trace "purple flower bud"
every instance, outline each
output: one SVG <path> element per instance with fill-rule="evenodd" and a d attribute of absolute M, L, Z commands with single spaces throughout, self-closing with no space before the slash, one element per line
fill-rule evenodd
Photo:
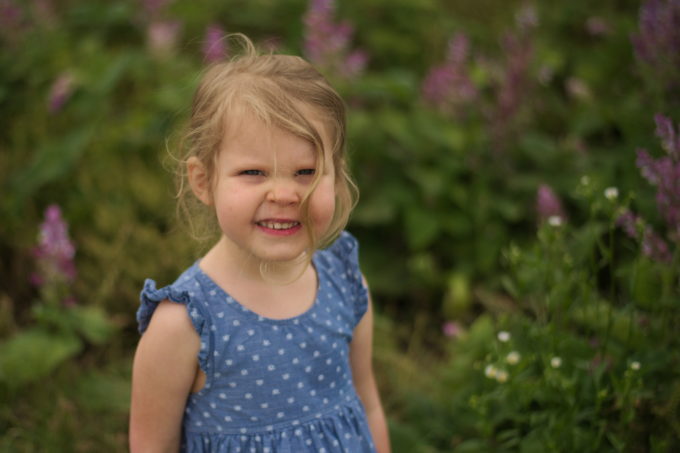
<path fill-rule="evenodd" d="M 537 27 L 539 23 L 539 20 L 537 12 L 534 6 L 530 5 L 526 5 L 517 12 L 515 17 L 518 27 L 523 30 Z"/>
<path fill-rule="evenodd" d="M 203 47 L 202 49 L 205 60 L 209 63 L 214 63 L 223 60 L 227 55 L 228 49 L 224 30 L 220 27 L 216 25 L 212 25 L 207 28 L 205 35 Z"/>
<path fill-rule="evenodd" d="M 76 272 L 74 260 L 75 248 L 68 235 L 68 227 L 62 217 L 60 208 L 56 205 L 50 205 L 45 212 L 45 219 L 40 228 L 38 246 L 33 250 L 38 266 L 38 273 L 32 277 L 32 281 L 42 286 L 52 283 L 61 282 L 69 283 L 75 280 Z"/>
<path fill-rule="evenodd" d="M 586 29 L 588 33 L 592 36 L 603 36 L 609 34 L 611 30 L 609 25 L 604 19 L 600 17 L 592 16 L 587 19 L 586 24 Z"/>
<path fill-rule="evenodd" d="M 48 111 L 51 113 L 56 113 L 60 111 L 71 96 L 74 90 L 73 76 L 68 73 L 63 73 L 55 80 L 50 89 L 48 97 Z"/>
<path fill-rule="evenodd" d="M 446 337 L 453 338 L 457 337 L 461 334 L 462 330 L 460 324 L 454 321 L 446 321 L 442 327 L 442 332 Z"/>
<path fill-rule="evenodd" d="M 654 118 L 656 125 L 656 135 L 661 139 L 663 148 L 671 157 L 677 160 L 680 160 L 680 135 L 676 136 L 672 121 L 671 119 L 661 114 L 656 114 Z"/>
<path fill-rule="evenodd" d="M 672 255 L 666 242 L 659 236 L 655 233 L 651 227 L 647 227 L 643 235 L 642 248 L 644 254 L 655 261 L 669 263 L 672 259 Z"/>
<path fill-rule="evenodd" d="M 21 8 L 15 4 L 12 0 L 0 0 L 0 37 L 5 37 L 9 39 L 15 38 L 16 33 L 22 29 L 24 20 Z"/>
<path fill-rule="evenodd" d="M 667 225 L 670 238 L 680 244 L 680 146 L 678 146 L 678 139 L 671 120 L 658 113 L 655 117 L 656 127 L 656 133 L 668 155 L 655 159 L 645 149 L 638 149 L 636 163 L 645 179 L 657 188 L 656 198 L 658 211 L 663 217 Z M 663 246 L 654 247 L 650 245 L 648 250 L 656 250 L 658 254 L 662 252 Z M 660 244 L 652 237 L 646 241 L 652 244 Z"/>
<path fill-rule="evenodd" d="M 421 91 L 423 100 L 443 111 L 454 113 L 456 109 L 473 100 L 477 95 L 477 90 L 469 76 L 466 66 L 469 46 L 468 38 L 463 33 L 458 33 L 449 41 L 446 61 L 442 64 L 432 67 L 426 76 L 422 84 Z"/>
<path fill-rule="evenodd" d="M 360 50 L 349 50 L 354 30 L 353 26 L 347 21 L 338 23 L 334 22 L 335 4 L 333 0 L 311 0 L 303 20 L 305 27 L 304 53 L 310 62 L 324 69 L 336 72 L 346 78 L 354 78 L 362 73 L 368 60 L 368 54 Z"/>
<path fill-rule="evenodd" d="M 160 56 L 168 55 L 175 48 L 181 27 L 181 22 L 177 21 L 154 21 L 147 26 L 147 41 L 149 49 L 152 54 Z"/>
<path fill-rule="evenodd" d="M 653 75 L 655 84 L 659 84 L 666 90 L 677 90 L 680 85 L 680 0 L 648 0 L 640 7 L 639 22 L 639 32 L 631 37 L 637 59 L 647 67 Z"/>
<path fill-rule="evenodd" d="M 469 49 L 470 46 L 468 37 L 463 33 L 458 33 L 451 38 L 448 44 L 448 50 L 447 59 L 450 63 L 458 65 L 463 64 L 467 61 Z"/>
<path fill-rule="evenodd" d="M 649 154 L 645 149 L 637 149 L 637 155 L 636 164 L 640 170 L 642 175 L 650 184 L 655 185 L 658 183 L 658 178 L 656 168 L 656 162 Z"/>
<path fill-rule="evenodd" d="M 157 16 L 172 0 L 142 0 L 143 8 L 147 15 L 152 18 Z"/>
<path fill-rule="evenodd" d="M 562 221 L 567 220 L 560 200 L 551 187 L 546 184 L 541 184 L 538 189 L 537 193 L 536 206 L 539 222 L 546 222 L 549 218 L 554 217 L 560 218 Z"/>
<path fill-rule="evenodd" d="M 616 219 L 616 225 L 622 228 L 626 234 L 631 238 L 636 239 L 638 236 L 638 231 L 637 227 L 638 219 L 631 211 L 627 210 Z"/>
<path fill-rule="evenodd" d="M 342 73 L 346 78 L 351 79 L 356 77 L 361 74 L 364 70 L 367 64 L 369 58 L 367 53 L 362 50 L 355 50 L 348 55 L 343 64 L 343 68 Z"/>

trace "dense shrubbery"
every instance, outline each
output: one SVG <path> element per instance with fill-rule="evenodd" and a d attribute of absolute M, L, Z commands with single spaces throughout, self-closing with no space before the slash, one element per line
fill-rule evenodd
<path fill-rule="evenodd" d="M 552 5 L 531 2 L 395 0 L 333 1 L 106 1 L 24 2 L 0 0 L 0 190 L 0 433 L 0 449 L 12 451 L 119 451 L 124 450 L 129 362 L 137 338 L 133 316 L 141 283 L 146 275 L 167 283 L 201 252 L 175 222 L 170 156 L 201 67 L 231 51 L 221 38 L 225 32 L 243 31 L 265 46 L 306 56 L 330 77 L 348 102 L 350 157 L 363 195 L 350 227 L 362 242 L 362 260 L 378 306 L 377 362 L 397 451 L 645 451 L 666 452 L 680 448 L 680 345 L 675 334 L 680 316 L 680 130 L 675 126 L 680 120 L 680 6 L 673 0 L 574 2 Z M 56 215 L 55 203 L 69 226 L 68 236 Z"/>

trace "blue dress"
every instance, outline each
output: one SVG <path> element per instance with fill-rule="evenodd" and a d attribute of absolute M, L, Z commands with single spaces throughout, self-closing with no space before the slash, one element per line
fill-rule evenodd
<path fill-rule="evenodd" d="M 315 253 L 312 260 L 318 275 L 318 287 L 315 301 L 307 311 L 293 318 L 278 320 L 262 317 L 241 305 L 206 275 L 196 263 L 184 272 L 172 285 L 157 290 L 153 280 L 146 280 L 137 317 L 140 333 L 145 331 L 159 302 L 166 299 L 186 305 L 191 321 L 201 340 L 198 361 L 207 378 L 204 388 L 188 397 L 183 421 L 182 452 L 259 453 L 347 452 L 352 453 L 375 452 L 365 412 L 354 388 L 349 360 L 349 348 L 355 326 L 367 310 L 368 296 L 358 265 L 358 243 L 349 233 L 344 232 L 329 248 Z"/>

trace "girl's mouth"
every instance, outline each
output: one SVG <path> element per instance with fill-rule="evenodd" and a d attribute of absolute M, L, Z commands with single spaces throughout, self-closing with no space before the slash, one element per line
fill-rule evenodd
<path fill-rule="evenodd" d="M 265 220 L 256 222 L 256 225 L 262 230 L 267 233 L 277 235 L 290 235 L 295 233 L 302 228 L 301 222 L 293 221 Z"/>
<path fill-rule="evenodd" d="M 292 221 L 288 222 L 268 221 L 263 221 L 261 222 L 257 222 L 257 225 L 263 227 L 270 229 L 279 230 L 285 230 L 290 229 L 299 225 L 301 223 Z"/>

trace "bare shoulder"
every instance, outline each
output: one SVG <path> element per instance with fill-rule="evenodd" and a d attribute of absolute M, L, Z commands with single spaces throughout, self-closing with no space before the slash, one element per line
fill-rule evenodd
<path fill-rule="evenodd" d="M 146 383 L 155 382 L 157 386 L 161 384 L 184 391 L 193 381 L 198 363 L 198 354 L 200 350 L 200 337 L 194 329 L 185 305 L 168 301 L 162 301 L 154 312 L 148 327 L 140 339 L 135 355 L 133 366 L 133 387 L 135 379 Z"/>
<path fill-rule="evenodd" d="M 179 358 L 181 354 L 186 357 L 195 358 L 200 347 L 200 338 L 193 325 L 185 305 L 165 300 L 160 302 L 154 313 L 146 330 L 141 337 L 138 348 L 138 353 L 148 352 L 155 355 L 169 353 Z"/>
<path fill-rule="evenodd" d="M 154 312 L 146 332 L 144 333 L 143 337 L 149 334 L 159 334 L 171 336 L 178 335 L 192 335 L 197 336 L 188 313 L 185 305 L 167 300 L 162 300 Z"/>

